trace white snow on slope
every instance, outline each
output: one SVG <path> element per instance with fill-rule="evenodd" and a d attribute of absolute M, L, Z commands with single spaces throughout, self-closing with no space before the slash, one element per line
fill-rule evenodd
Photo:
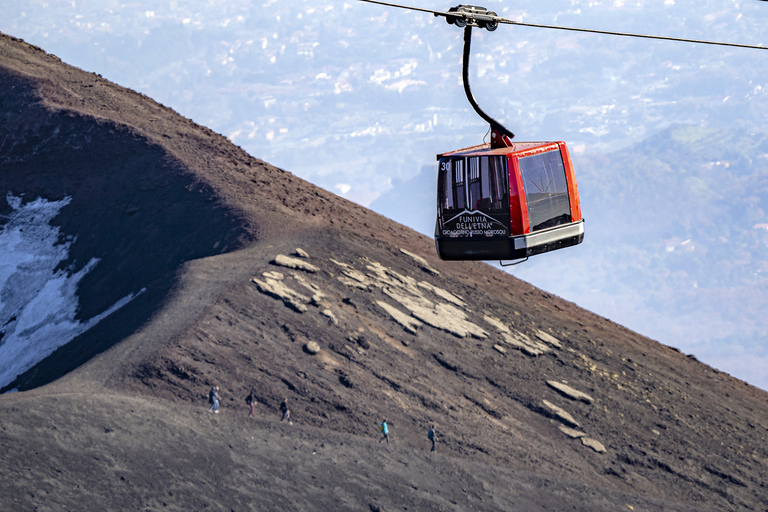
<path fill-rule="evenodd" d="M 98 259 L 91 259 L 77 274 L 55 268 L 67 259 L 72 240 L 61 242 L 59 228 L 50 225 L 51 220 L 72 200 L 68 197 L 58 201 L 50 201 L 40 198 L 23 205 L 21 198 L 8 193 L 6 198 L 13 211 L 0 228 L 0 387 L 6 386 L 21 374 L 134 298 L 133 294 L 124 297 L 102 313 L 84 322 L 75 319 L 79 306 L 77 287 L 81 279 L 97 265 Z"/>

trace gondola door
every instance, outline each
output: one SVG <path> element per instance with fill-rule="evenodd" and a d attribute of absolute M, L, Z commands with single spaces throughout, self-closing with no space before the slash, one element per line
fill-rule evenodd
<path fill-rule="evenodd" d="M 442 245 L 438 242 L 438 251 L 442 259 L 494 259 L 501 245 L 505 245 L 510 233 L 509 183 L 508 160 L 507 155 L 470 156 L 455 155 L 439 159 L 438 190 L 438 214 L 435 239 L 443 241 Z"/>

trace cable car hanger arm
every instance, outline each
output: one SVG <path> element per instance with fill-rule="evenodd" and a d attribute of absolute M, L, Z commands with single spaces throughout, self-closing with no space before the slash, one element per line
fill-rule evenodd
<path fill-rule="evenodd" d="M 507 141 L 504 141 L 504 137 L 510 139 L 514 138 L 514 134 L 482 110 L 475 99 L 471 91 L 469 83 L 469 65 L 472 27 L 468 24 L 464 30 L 464 44 L 462 66 L 462 76 L 465 93 L 469 102 L 477 114 L 483 119 L 490 124 L 491 128 L 492 141 L 492 145 L 496 147 L 496 144 L 507 145 Z"/>
<path fill-rule="evenodd" d="M 411 10 L 430 13 L 436 16 L 445 17 L 449 23 L 462 27 L 466 25 L 485 28 L 491 31 L 495 30 L 499 24 L 504 24 L 578 32 L 617 36 L 659 40 L 723 46 L 752 49 L 768 50 L 768 46 L 713 41 L 642 34 L 602 30 L 520 22 L 501 17 L 485 9 L 472 6 L 459 5 L 446 12 L 408 6 L 376 0 L 360 0 L 360 1 Z"/>

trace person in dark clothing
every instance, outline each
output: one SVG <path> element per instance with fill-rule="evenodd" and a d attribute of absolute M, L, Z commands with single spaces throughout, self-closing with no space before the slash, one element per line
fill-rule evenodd
<path fill-rule="evenodd" d="M 428 438 L 432 443 L 431 453 L 432 452 L 436 452 L 436 447 L 437 437 L 436 433 L 434 429 L 434 425 L 432 425 L 429 430 L 428 433 Z"/>
<path fill-rule="evenodd" d="M 287 398 L 284 398 L 280 405 L 280 410 L 282 413 L 281 423 L 284 420 L 288 420 L 288 424 L 292 425 L 292 421 L 290 419 L 290 410 L 287 403 Z"/>
<path fill-rule="evenodd" d="M 213 413 L 218 414 L 218 412 L 220 401 L 218 394 L 219 386 L 213 386 L 209 393 L 209 402 L 211 405 L 208 411 Z"/>
<path fill-rule="evenodd" d="M 257 401 L 254 390 L 251 390 L 250 393 L 246 399 L 246 403 L 250 406 L 249 418 L 255 416 L 255 412 L 254 408 Z"/>
<path fill-rule="evenodd" d="M 385 418 L 380 425 L 380 430 L 382 433 L 382 438 L 380 438 L 380 442 L 381 442 L 386 439 L 388 445 L 390 442 L 389 437 L 389 433 L 388 428 L 387 421 Z"/>

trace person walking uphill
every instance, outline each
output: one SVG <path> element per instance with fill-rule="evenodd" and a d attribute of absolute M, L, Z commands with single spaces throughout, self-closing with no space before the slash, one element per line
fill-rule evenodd
<path fill-rule="evenodd" d="M 218 412 L 220 401 L 218 394 L 219 386 L 213 386 L 209 393 L 209 402 L 211 405 L 208 412 L 213 411 L 214 414 L 218 414 Z"/>
<path fill-rule="evenodd" d="M 437 437 L 436 433 L 434 429 L 434 425 L 432 425 L 429 430 L 428 433 L 428 438 L 432 443 L 432 447 L 430 451 L 432 452 L 436 452 L 436 447 Z"/>
<path fill-rule="evenodd" d="M 254 391 L 252 389 L 249 394 L 246 398 L 246 403 L 250 406 L 249 417 L 251 417 L 255 416 L 255 412 L 254 407 L 257 402 L 256 396 Z"/>
<path fill-rule="evenodd" d="M 386 439 L 388 445 L 390 442 L 389 437 L 389 433 L 388 428 L 387 421 L 385 418 L 380 425 L 380 430 L 382 433 L 382 438 L 380 438 L 380 442 L 381 442 Z"/>
<path fill-rule="evenodd" d="M 282 413 L 281 423 L 284 420 L 288 420 L 289 425 L 292 425 L 292 421 L 290 419 L 290 410 L 287 403 L 287 398 L 284 398 L 280 405 L 280 410 Z"/>

